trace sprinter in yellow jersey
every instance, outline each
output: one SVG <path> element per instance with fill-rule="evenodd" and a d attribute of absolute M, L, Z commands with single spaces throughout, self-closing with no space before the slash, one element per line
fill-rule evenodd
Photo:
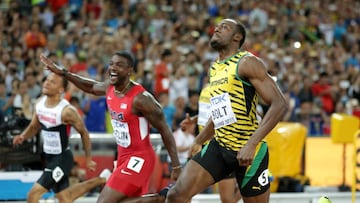
<path fill-rule="evenodd" d="M 208 121 L 210 117 L 211 113 L 210 100 L 211 96 L 210 95 L 210 86 L 206 84 L 203 88 L 200 93 L 198 104 L 199 104 L 199 110 L 198 115 L 190 117 L 187 113 L 187 117 L 181 122 L 181 126 L 185 128 L 191 128 L 196 123 L 200 133 Z M 237 203 L 241 198 L 240 192 L 236 182 L 235 173 L 231 173 L 226 177 L 218 182 L 218 187 L 219 191 L 220 199 L 222 203 Z M 189 157 L 193 156 L 201 150 L 202 146 L 208 144 L 209 140 L 206 140 L 203 144 L 198 143 L 194 143 L 191 148 Z"/>
<path fill-rule="evenodd" d="M 168 192 L 166 203 L 179 203 L 188 202 L 192 197 L 211 185 L 221 180 L 234 171 L 242 195 L 244 203 L 268 203 L 270 195 L 270 182 L 268 176 L 268 152 L 267 145 L 263 140 L 281 119 L 287 110 L 286 100 L 277 85 L 268 73 L 265 65 L 259 58 L 246 51 L 239 51 L 245 40 L 246 32 L 245 27 L 240 23 L 232 19 L 224 19 L 215 27 L 215 31 L 210 41 L 210 46 L 219 53 L 218 59 L 211 67 L 209 72 L 210 80 L 210 104 L 211 118 L 204 128 L 196 138 L 196 143 L 202 143 L 214 135 L 213 140 L 188 162 L 173 188 Z M 270 106 L 260 124 L 257 119 L 256 110 L 259 96 Z"/>

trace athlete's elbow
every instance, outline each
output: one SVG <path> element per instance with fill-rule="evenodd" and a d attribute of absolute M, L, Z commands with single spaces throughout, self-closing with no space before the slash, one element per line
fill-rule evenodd
<path fill-rule="evenodd" d="M 288 112 L 290 108 L 289 107 L 289 102 L 284 99 L 283 99 L 279 101 L 278 110 L 279 108 L 279 115 L 281 115 L 281 117 L 284 117 L 287 112 Z"/>

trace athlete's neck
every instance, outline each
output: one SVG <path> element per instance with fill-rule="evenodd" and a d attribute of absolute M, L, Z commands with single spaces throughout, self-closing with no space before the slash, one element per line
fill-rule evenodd
<path fill-rule="evenodd" d="M 217 53 L 219 53 L 219 61 L 221 61 L 225 60 L 239 52 L 239 50 L 238 49 L 234 50 L 230 49 L 232 50 L 228 49 L 224 49 L 222 50 L 221 50 Z"/>
<path fill-rule="evenodd" d="M 127 91 L 131 85 L 131 80 L 128 80 L 128 81 L 123 84 L 124 85 L 119 86 L 115 86 L 114 89 L 114 93 L 118 95 L 118 96 L 122 96 L 126 94 Z"/>
<path fill-rule="evenodd" d="M 56 107 L 54 106 L 58 105 L 61 100 L 60 94 L 59 96 L 47 96 L 45 103 L 45 106 L 50 108 L 52 107 Z"/>

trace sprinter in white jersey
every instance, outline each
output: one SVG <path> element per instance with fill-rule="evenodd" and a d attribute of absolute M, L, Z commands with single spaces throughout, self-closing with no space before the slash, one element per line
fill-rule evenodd
<path fill-rule="evenodd" d="M 41 134 L 43 141 L 43 150 L 45 162 L 45 167 L 43 173 L 37 182 L 33 186 L 28 194 L 27 202 L 32 203 L 38 203 L 44 193 L 51 189 L 55 192 L 56 196 L 60 203 L 64 203 L 73 202 L 73 200 L 100 183 L 106 182 L 101 179 L 96 179 L 80 184 L 77 186 L 72 186 L 72 190 L 66 189 L 70 186 L 68 177 L 73 166 L 74 162 L 73 155 L 69 147 L 70 129 L 72 125 L 78 131 L 81 136 L 85 154 L 87 167 L 91 170 L 95 170 L 96 164 L 91 157 L 91 145 L 88 132 L 81 118 L 74 107 L 61 97 L 67 85 L 67 80 L 58 75 L 51 73 L 44 82 L 42 91 L 43 95 L 36 104 L 35 108 L 35 112 L 29 125 L 21 134 L 14 137 L 13 142 L 14 145 L 22 144 L 24 140 L 28 139 L 34 136 L 41 130 Z"/>

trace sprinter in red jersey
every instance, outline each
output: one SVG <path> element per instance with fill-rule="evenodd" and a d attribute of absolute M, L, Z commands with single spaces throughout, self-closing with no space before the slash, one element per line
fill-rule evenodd
<path fill-rule="evenodd" d="M 181 172 L 181 167 L 177 155 L 175 142 L 170 129 L 166 123 L 161 106 L 150 93 L 145 90 L 141 85 L 130 80 L 130 76 L 133 70 L 134 64 L 134 59 L 130 53 L 123 51 L 121 52 L 116 52 L 112 57 L 109 64 L 109 79 L 103 82 L 100 82 L 86 78 L 70 72 L 54 63 L 44 55 L 41 56 L 41 61 L 46 65 L 48 69 L 55 73 L 63 76 L 85 92 L 96 95 L 106 95 L 107 105 L 111 116 L 111 120 L 118 151 L 117 166 L 103 190 L 102 190 L 97 202 L 99 203 L 108 202 L 125 202 L 136 197 L 144 195 L 148 193 L 149 180 L 154 168 L 155 160 L 155 153 L 151 145 L 149 133 L 151 125 L 157 129 L 161 135 L 162 139 L 171 159 L 171 164 L 173 168 L 171 178 L 175 181 Z"/>

